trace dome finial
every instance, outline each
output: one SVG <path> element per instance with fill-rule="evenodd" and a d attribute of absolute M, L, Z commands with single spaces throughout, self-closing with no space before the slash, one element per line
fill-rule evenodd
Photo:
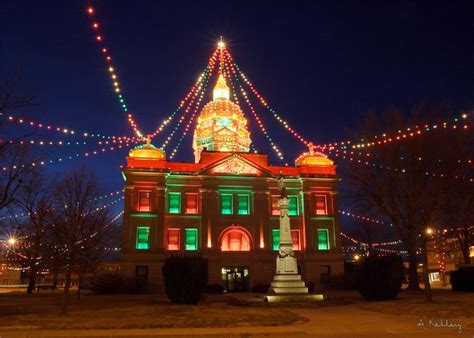
<path fill-rule="evenodd" d="M 213 95 L 213 100 L 220 99 L 224 99 L 229 100 L 230 98 L 230 92 L 229 88 L 226 83 L 225 77 L 224 77 L 223 73 L 220 73 L 215 88 L 214 86 Z"/>

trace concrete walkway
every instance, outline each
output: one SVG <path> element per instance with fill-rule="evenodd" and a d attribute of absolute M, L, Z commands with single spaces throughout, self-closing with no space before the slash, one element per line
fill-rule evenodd
<path fill-rule="evenodd" d="M 421 328 L 417 326 L 419 319 L 392 315 L 363 310 L 352 306 L 335 306 L 316 309 L 312 308 L 290 309 L 309 320 L 307 322 L 288 326 L 262 327 L 199 328 L 153 329 L 89 330 L 29 330 L 22 328 L 5 330 L 0 328 L 0 337 L 126 337 L 190 337 L 194 336 L 205 337 L 273 337 L 277 336 L 286 337 L 368 337 L 372 338 L 385 337 L 428 337 L 432 338 L 439 337 L 474 337 L 474 327 L 464 327 L 462 335 L 458 333 L 457 328 L 428 327 L 428 321 L 425 321 L 425 327 Z"/>

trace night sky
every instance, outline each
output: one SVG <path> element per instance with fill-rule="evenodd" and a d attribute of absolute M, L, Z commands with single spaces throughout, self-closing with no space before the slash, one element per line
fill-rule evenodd
<path fill-rule="evenodd" d="M 141 129 L 149 133 L 175 109 L 205 66 L 219 36 L 223 36 L 235 60 L 274 109 L 289 121 L 301 134 L 317 143 L 344 140 L 347 129 L 354 128 L 368 110 L 380 111 L 393 106 L 408 109 L 422 100 L 430 104 L 450 104 L 454 114 L 465 109 L 472 110 L 474 99 L 474 2 L 368 2 L 254 1 L 110 1 L 92 1 L 120 78 L 124 96 Z M 95 41 L 85 9 L 88 1 L 39 1 L 3 0 L 0 9 L 0 73 L 2 77 L 18 69 L 23 73 L 22 86 L 36 93 L 38 105 L 12 112 L 16 115 L 81 131 L 98 132 L 107 135 L 132 135 L 124 113 L 118 106 L 103 59 Z M 123 184 L 118 165 L 124 163 L 128 149 L 100 155 L 94 159 L 75 160 L 49 166 L 48 171 L 62 171 L 77 165 L 84 165 L 95 170 L 108 191 L 120 190 Z M 290 164 L 305 149 L 280 127 L 265 108 L 256 105 L 274 140 L 280 145 Z M 43 153 L 46 159 L 97 148 L 91 143 L 86 146 L 50 147 Z M 269 146 L 256 128 L 252 116 L 248 115 L 254 142 L 260 151 L 271 153 Z M 192 161 L 191 132 L 178 152 L 177 160 Z M 2 133 L 20 134 L 31 132 L 28 128 L 2 127 Z M 44 139 L 53 138 L 52 134 L 44 132 Z M 162 137 L 153 142 L 161 146 Z M 54 136 L 56 140 L 70 138 Z M 205 101 L 212 99 L 210 92 Z M 272 163 L 279 164 L 272 156 Z"/>

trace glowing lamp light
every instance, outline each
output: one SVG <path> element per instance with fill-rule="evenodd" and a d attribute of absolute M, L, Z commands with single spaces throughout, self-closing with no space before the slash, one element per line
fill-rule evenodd
<path fill-rule="evenodd" d="M 14 246 L 17 242 L 17 239 L 15 237 L 12 237 L 8 238 L 7 242 L 10 246 Z"/>
<path fill-rule="evenodd" d="M 219 44 L 217 44 L 220 49 L 226 48 L 225 47 L 225 43 L 222 39 L 217 43 Z"/>
<path fill-rule="evenodd" d="M 434 231 L 433 230 L 432 228 L 428 227 L 427 229 L 426 227 L 425 233 L 428 235 L 432 235 Z"/>
<path fill-rule="evenodd" d="M 356 254 L 354 257 L 354 259 L 355 261 L 359 261 L 360 260 L 360 256 Z"/>
<path fill-rule="evenodd" d="M 94 13 L 94 9 L 91 7 L 90 6 L 87 10 L 87 11 L 89 14 L 93 14 Z"/>

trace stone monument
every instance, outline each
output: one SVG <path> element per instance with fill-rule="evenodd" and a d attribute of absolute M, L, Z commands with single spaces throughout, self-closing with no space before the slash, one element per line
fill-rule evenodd
<path fill-rule="evenodd" d="M 308 289 L 298 272 L 297 260 L 293 250 L 290 228 L 290 220 L 288 214 L 288 210 L 289 200 L 286 193 L 283 176 L 280 174 L 278 179 L 278 183 L 280 195 L 279 199 L 280 213 L 279 223 L 280 225 L 280 240 L 278 254 L 276 261 L 276 273 L 268 291 L 278 294 L 304 294 L 308 293 Z"/>

